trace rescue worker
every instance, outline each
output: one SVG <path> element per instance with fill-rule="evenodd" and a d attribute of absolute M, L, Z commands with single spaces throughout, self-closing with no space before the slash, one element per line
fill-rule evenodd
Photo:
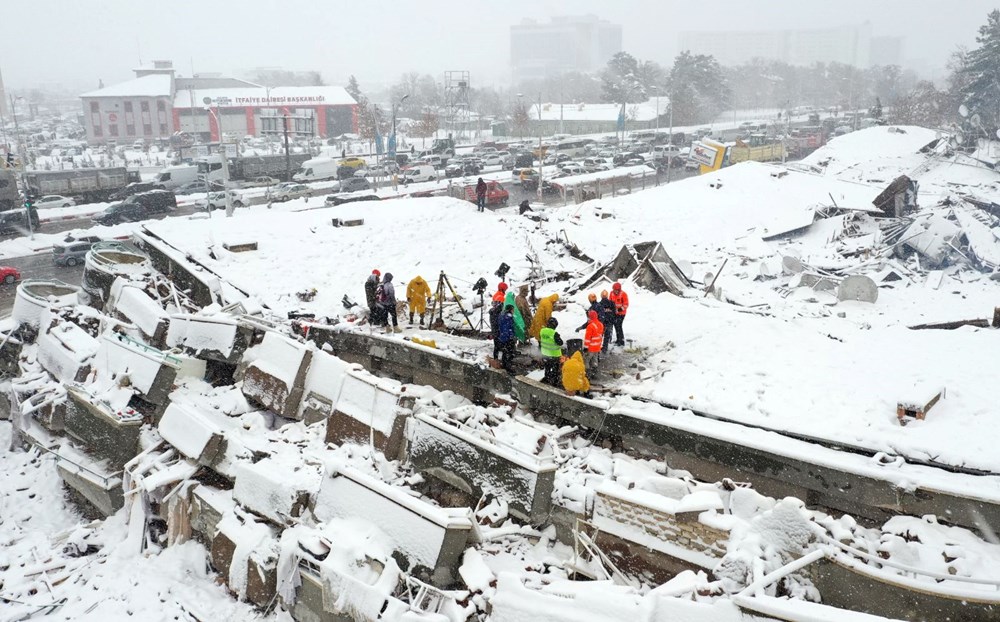
<path fill-rule="evenodd" d="M 567 358 L 562 367 L 562 385 L 567 394 L 571 396 L 581 394 L 585 396 L 589 396 L 590 384 L 587 378 L 585 364 L 581 352 L 575 351 L 571 357 Z"/>
<path fill-rule="evenodd" d="M 550 318 L 545 328 L 540 329 L 540 348 L 544 363 L 544 371 L 543 382 L 555 386 L 559 386 L 559 377 L 560 365 L 562 357 L 562 349 L 563 341 L 556 329 L 558 325 L 558 321 L 554 318 Z"/>
<path fill-rule="evenodd" d="M 604 323 L 603 313 L 604 313 L 595 293 L 588 294 L 589 307 L 586 309 L 585 314 L 587 318 L 584 323 L 577 328 L 575 332 L 580 332 L 586 328 L 589 322 L 589 311 L 596 311 L 600 320 Z"/>
<path fill-rule="evenodd" d="M 423 327 L 426 307 L 430 300 L 431 290 L 428 284 L 422 277 L 418 275 L 408 283 L 406 294 L 407 300 L 409 307 L 409 324 L 412 325 L 415 313 L 419 314 L 419 325 Z"/>
<path fill-rule="evenodd" d="M 497 291 L 492 298 L 493 302 L 498 302 L 503 303 L 505 298 L 508 285 L 504 282 L 500 282 L 497 287 Z"/>
<path fill-rule="evenodd" d="M 491 334 L 493 341 L 493 359 L 500 359 L 501 343 L 499 337 L 499 320 L 503 310 L 504 304 L 503 299 L 497 299 L 495 295 L 489 313 L 489 317 L 491 330 Z"/>
<path fill-rule="evenodd" d="M 584 340 L 585 357 L 588 369 L 592 372 L 596 372 L 599 363 L 599 359 L 603 345 L 605 327 L 599 320 L 597 311 L 593 310 L 587 312 L 589 321 L 586 330 Z"/>
<path fill-rule="evenodd" d="M 625 345 L 623 329 L 623 322 L 626 316 L 629 302 L 627 294 L 623 291 L 620 283 L 617 282 L 613 284 L 612 291 L 609 297 L 610 302 L 614 304 L 615 308 L 615 314 L 613 324 L 616 335 L 616 345 L 621 346 Z"/>
<path fill-rule="evenodd" d="M 514 307 L 513 314 L 515 325 L 515 334 L 516 340 L 523 343 L 527 341 L 527 325 L 524 321 L 523 317 L 517 307 L 514 292 L 507 290 L 504 302 L 505 305 L 510 305 Z"/>
<path fill-rule="evenodd" d="M 530 325 L 529 336 L 538 339 L 540 330 L 545 326 L 552 315 L 554 305 L 559 299 L 558 294 L 553 294 L 540 300 L 538 305 L 532 322 Z"/>
<path fill-rule="evenodd" d="M 477 207 L 479 212 L 483 212 L 485 208 L 487 191 L 487 183 L 480 177 L 477 182 L 475 190 L 477 201 Z"/>
<path fill-rule="evenodd" d="M 392 281 L 393 277 L 391 273 L 386 273 L 384 280 L 378 287 L 376 295 L 376 303 L 385 326 L 385 333 L 395 332 L 398 333 L 402 330 L 398 325 L 396 298 Z M 390 318 L 392 321 L 392 326 L 390 329 L 389 322 Z"/>
<path fill-rule="evenodd" d="M 500 315 L 498 325 L 498 336 L 500 344 L 501 356 L 501 365 L 511 376 L 515 373 L 513 367 L 513 358 L 515 350 L 516 334 L 515 336 L 514 307 L 512 304 L 505 304 L 503 311 Z"/>
<path fill-rule="evenodd" d="M 528 284 L 522 284 L 519 289 L 518 294 L 515 298 L 515 304 L 517 309 L 520 313 L 526 326 L 530 326 L 532 323 L 532 314 L 530 305 L 528 300 L 529 288 Z"/>
<path fill-rule="evenodd" d="M 378 269 L 374 269 L 371 274 L 367 279 L 364 286 L 369 312 L 370 322 L 374 325 L 381 324 L 379 315 L 377 311 L 376 297 L 376 293 L 380 280 L 381 273 Z"/>
<path fill-rule="evenodd" d="M 609 300 L 609 294 L 607 290 L 602 290 L 598 304 L 600 308 L 598 312 L 599 318 L 605 327 L 603 347 L 601 352 L 607 352 L 609 348 L 612 336 L 615 317 L 615 305 Z"/>

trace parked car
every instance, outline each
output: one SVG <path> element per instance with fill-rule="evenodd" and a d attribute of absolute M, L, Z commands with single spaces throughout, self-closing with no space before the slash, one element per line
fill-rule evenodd
<path fill-rule="evenodd" d="M 74 199 L 57 195 L 47 195 L 36 199 L 33 203 L 35 208 L 40 209 L 55 207 L 67 207 L 75 205 Z"/>
<path fill-rule="evenodd" d="M 588 172 L 606 171 L 611 169 L 611 165 L 609 164 L 608 160 L 602 157 L 593 157 L 584 159 L 583 164 L 584 169 Z"/>
<path fill-rule="evenodd" d="M 174 190 L 174 194 L 178 196 L 191 195 L 189 194 L 207 193 L 209 190 L 208 185 L 202 181 L 198 181 L 194 182 L 190 182 L 181 186 Z"/>
<path fill-rule="evenodd" d="M 177 208 L 176 196 L 171 192 L 164 190 L 154 190 L 134 195 L 125 199 L 122 203 L 137 203 L 142 205 L 150 211 L 154 213 L 165 213 L 173 210 Z"/>
<path fill-rule="evenodd" d="M 120 201 L 125 199 L 130 196 L 141 193 L 147 192 L 153 190 L 164 190 L 165 186 L 157 182 L 134 182 L 129 184 L 120 190 L 110 195 L 109 199 L 113 201 Z"/>
<path fill-rule="evenodd" d="M 226 208 L 226 194 L 222 192 L 213 192 L 208 194 L 206 198 L 200 199 L 196 202 L 196 206 L 200 209 L 213 210 Z M 242 199 L 242 195 L 235 191 L 229 190 L 230 199 L 233 206 L 237 208 L 246 206 Z"/>
<path fill-rule="evenodd" d="M 20 280 L 21 278 L 21 274 L 17 268 L 6 266 L 0 266 L 0 282 L 7 285 L 11 285 Z"/>
<path fill-rule="evenodd" d="M 271 189 L 267 196 L 270 201 L 282 202 L 304 197 L 310 196 L 311 189 L 307 185 L 285 182 Z"/>
<path fill-rule="evenodd" d="M 74 241 L 67 243 L 53 245 L 53 261 L 58 266 L 66 266 L 71 267 L 82 264 L 85 260 L 86 255 L 96 241 Z"/>
<path fill-rule="evenodd" d="M 144 206 L 137 203 L 128 203 L 120 202 L 110 206 L 102 212 L 92 217 L 92 221 L 97 224 L 110 226 L 126 222 L 135 222 L 149 218 L 153 214 Z"/>
<path fill-rule="evenodd" d="M 275 178 L 267 176 L 261 176 L 259 177 L 255 177 L 244 184 L 245 187 L 265 187 L 277 185 L 280 181 Z"/>
<path fill-rule="evenodd" d="M 437 180 L 438 174 L 431 165 L 420 165 L 418 166 L 413 166 L 403 169 L 402 174 L 401 183 L 406 184 L 417 182 L 433 181 Z"/>
<path fill-rule="evenodd" d="M 345 179 L 340 182 L 340 193 L 347 193 L 367 190 L 371 189 L 371 184 L 367 178 L 361 177 L 350 177 L 352 178 Z"/>
<path fill-rule="evenodd" d="M 478 175 L 481 171 L 481 167 L 471 160 L 452 162 L 445 167 L 445 176 L 448 178 L 453 178 L 468 175 Z"/>
<path fill-rule="evenodd" d="M 587 172 L 582 165 L 575 162 L 566 162 L 559 167 L 562 172 L 566 175 L 581 175 Z"/>

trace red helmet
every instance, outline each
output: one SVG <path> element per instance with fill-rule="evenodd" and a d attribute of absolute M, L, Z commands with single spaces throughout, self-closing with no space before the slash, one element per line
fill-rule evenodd
<path fill-rule="evenodd" d="M 596 320 L 598 319 L 598 315 L 596 311 L 591 309 L 588 313 L 588 318 L 591 320 Z"/>
<path fill-rule="evenodd" d="M 622 288 L 621 284 L 617 282 L 613 284 L 612 289 L 615 291 L 620 291 Z"/>
<path fill-rule="evenodd" d="M 381 273 L 378 269 L 374 269 L 372 272 L 373 275 L 380 276 L 381 274 Z"/>
<path fill-rule="evenodd" d="M 509 288 L 508 287 L 507 283 L 503 282 L 502 282 L 498 284 L 498 290 L 502 292 L 507 290 Z"/>

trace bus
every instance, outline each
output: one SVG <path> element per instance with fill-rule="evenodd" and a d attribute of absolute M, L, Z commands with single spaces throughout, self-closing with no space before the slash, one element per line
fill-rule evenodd
<path fill-rule="evenodd" d="M 576 139 L 568 139 L 559 141 L 555 146 L 556 153 L 565 154 L 574 157 L 585 155 L 587 146 L 596 142 L 592 139 L 578 138 Z"/>

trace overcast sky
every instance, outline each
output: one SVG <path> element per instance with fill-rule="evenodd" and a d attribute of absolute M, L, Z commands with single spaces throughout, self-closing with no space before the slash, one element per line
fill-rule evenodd
<path fill-rule="evenodd" d="M 509 81 L 509 27 L 527 17 L 540 19 L 569 14 L 592 14 L 623 26 L 624 49 L 639 58 L 667 64 L 678 51 L 678 32 L 686 30 L 803 29 L 871 22 L 873 35 L 905 36 L 903 56 L 930 77 L 941 77 L 940 68 L 957 45 L 973 46 L 976 31 L 1000 0 L 686 0 L 462 0 L 380 1 L 350 0 L 1 0 L 4 44 L 0 67 L 8 89 L 57 84 L 80 91 L 131 78 L 130 70 L 141 60 L 171 59 L 181 76 L 196 72 L 221 72 L 234 75 L 258 66 L 320 71 L 329 83 L 341 85 L 352 72 L 364 86 L 390 82 L 408 70 L 440 76 L 445 70 L 470 69 L 473 85 L 501 85 Z"/>

